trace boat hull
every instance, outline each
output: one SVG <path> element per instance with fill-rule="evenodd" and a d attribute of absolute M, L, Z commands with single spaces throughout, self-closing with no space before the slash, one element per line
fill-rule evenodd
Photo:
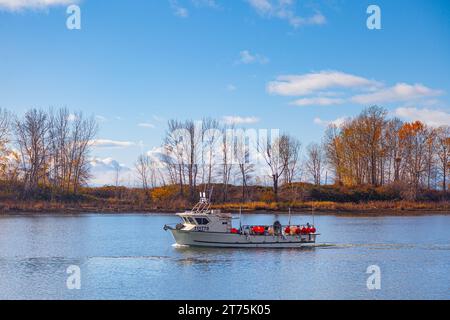
<path fill-rule="evenodd" d="M 290 248 L 309 247 L 314 246 L 317 234 L 300 235 L 290 236 L 252 235 L 248 236 L 239 234 L 223 233 L 205 232 L 187 231 L 172 229 L 171 232 L 177 244 L 185 246 L 206 247 L 235 248 Z"/>

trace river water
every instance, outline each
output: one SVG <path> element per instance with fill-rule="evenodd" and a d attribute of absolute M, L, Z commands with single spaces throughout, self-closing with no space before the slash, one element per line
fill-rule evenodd
<path fill-rule="evenodd" d="M 321 235 L 316 248 L 306 250 L 292 249 L 209 249 L 176 247 L 170 233 L 162 230 L 163 224 L 179 222 L 177 217 L 168 215 L 141 215 L 137 214 L 111 215 L 73 215 L 0 216 L 0 299 L 382 299 L 450 299 L 450 216 L 437 215 L 406 217 L 351 217 L 315 216 L 315 223 Z M 271 224 L 276 218 L 287 224 L 287 215 L 252 214 L 243 216 L 243 224 Z M 369 290 L 367 284 L 369 276 L 372 280 L 379 274 L 380 289 Z M 292 223 L 301 224 L 312 221 L 309 215 L 292 216 Z M 74 283 L 80 283 L 80 289 L 68 289 L 67 279 L 77 275 L 80 270 L 79 276 Z M 371 274 L 366 273 L 369 266 L 379 266 L 379 273 Z M 72 274 L 66 273 L 69 266 L 80 267 Z"/>

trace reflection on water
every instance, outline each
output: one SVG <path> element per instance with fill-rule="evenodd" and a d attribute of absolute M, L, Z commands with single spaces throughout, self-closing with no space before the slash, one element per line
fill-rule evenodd
<path fill-rule="evenodd" d="M 128 215 L 93 215 L 51 216 L 0 216 L 0 298 L 9 299 L 260 299 L 450 299 L 450 276 L 447 269 L 450 264 L 450 216 L 358 218 L 326 216 L 314 217 L 321 235 L 316 246 L 299 249 L 233 249 L 193 248 L 174 245 L 170 233 L 161 230 L 164 223 L 177 223 L 177 218 L 172 216 Z M 380 266 L 382 274 L 382 289 L 373 291 L 366 289 L 367 267 L 374 264 Z M 81 268 L 81 290 L 67 290 L 67 268 L 72 264 Z M 243 216 L 243 223 L 250 224 L 272 223 L 276 219 L 287 222 L 287 216 L 259 214 Z M 311 221 L 309 216 L 292 216 L 293 223 L 302 224 Z"/>

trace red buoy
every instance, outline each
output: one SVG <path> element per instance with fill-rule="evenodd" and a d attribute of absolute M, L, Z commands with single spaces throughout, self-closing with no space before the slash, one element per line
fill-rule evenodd
<path fill-rule="evenodd" d="M 310 231 L 312 232 L 310 233 L 316 233 L 316 228 L 314 227 L 312 227 Z"/>
<path fill-rule="evenodd" d="M 265 228 L 262 226 L 253 226 L 252 228 L 252 232 L 255 234 L 259 235 L 263 235 L 265 231 Z"/>
<path fill-rule="evenodd" d="M 288 234 L 290 234 L 290 227 L 286 227 L 285 229 L 285 233 Z"/>
<path fill-rule="evenodd" d="M 231 233 L 236 234 L 238 233 L 238 230 L 236 228 L 232 228 L 231 231 Z"/>
<path fill-rule="evenodd" d="M 303 234 L 306 234 L 307 232 L 307 230 L 304 226 L 301 230 L 302 235 Z"/>

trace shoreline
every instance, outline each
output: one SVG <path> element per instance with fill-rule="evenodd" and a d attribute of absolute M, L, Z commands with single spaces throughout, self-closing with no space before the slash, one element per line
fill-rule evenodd
<path fill-rule="evenodd" d="M 0 202 L 0 216 L 36 216 L 43 215 L 47 216 L 58 215 L 87 215 L 91 214 L 106 215 L 174 215 L 178 212 L 182 212 L 190 209 L 182 208 L 168 209 L 164 210 L 160 208 L 145 208 L 134 206 L 119 206 L 97 207 L 82 205 L 73 205 L 49 203 L 37 203 L 31 203 L 27 205 L 17 206 L 6 206 Z M 392 203 L 393 207 L 389 208 L 384 206 L 374 207 L 373 202 L 369 205 L 365 204 L 355 204 L 343 203 L 342 207 L 353 205 L 356 207 L 350 209 L 345 209 L 338 206 L 335 208 L 315 208 L 311 211 L 311 207 L 295 208 L 291 209 L 291 214 L 298 215 L 306 215 L 329 216 L 356 217 L 410 216 L 445 215 L 450 215 L 450 210 L 447 202 L 441 206 L 427 208 L 420 205 L 411 208 L 400 207 L 396 208 L 397 203 Z M 282 207 L 278 208 L 256 208 L 254 209 L 242 208 L 242 214 L 271 214 L 288 215 L 288 209 Z M 213 208 L 218 209 L 235 214 L 239 214 L 239 207 L 228 205 L 222 206 L 218 205 Z"/>

